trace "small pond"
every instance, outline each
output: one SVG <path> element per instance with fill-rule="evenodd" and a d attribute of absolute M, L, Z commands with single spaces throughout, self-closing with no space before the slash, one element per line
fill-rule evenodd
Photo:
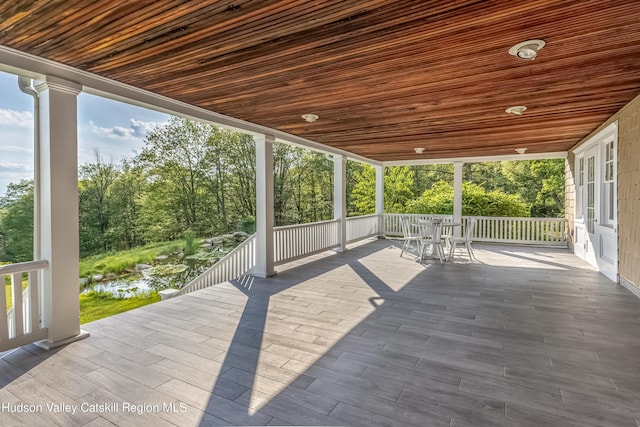
<path fill-rule="evenodd" d="M 135 275 L 124 278 L 121 278 L 95 283 L 82 288 L 81 293 L 87 293 L 92 291 L 101 292 L 111 292 L 115 297 L 126 298 L 130 298 L 142 292 L 146 292 L 154 289 L 147 278 L 142 275 Z"/>

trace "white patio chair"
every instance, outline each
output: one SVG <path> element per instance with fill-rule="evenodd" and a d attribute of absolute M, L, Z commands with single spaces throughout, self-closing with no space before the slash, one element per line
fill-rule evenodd
<path fill-rule="evenodd" d="M 415 243 L 418 250 L 421 254 L 421 246 L 422 238 L 421 234 L 412 232 L 412 228 L 411 221 L 409 217 L 401 217 L 400 219 L 403 235 L 403 243 L 402 250 L 400 256 L 401 256 L 410 248 L 412 243 Z"/>
<path fill-rule="evenodd" d="M 445 253 L 442 236 L 442 219 L 431 219 L 433 220 L 425 221 L 420 223 L 421 227 L 422 242 L 421 243 L 420 260 L 424 259 L 424 251 L 427 245 L 431 245 L 433 253 L 438 257 L 441 264 L 445 259 Z"/>
<path fill-rule="evenodd" d="M 449 238 L 450 245 L 449 258 L 452 259 L 454 255 L 455 250 L 458 244 L 464 244 L 467 250 L 469 257 L 470 261 L 473 261 L 475 258 L 471 245 L 476 224 L 477 218 L 471 218 L 468 223 L 463 237 L 453 237 L 453 236 Z"/>

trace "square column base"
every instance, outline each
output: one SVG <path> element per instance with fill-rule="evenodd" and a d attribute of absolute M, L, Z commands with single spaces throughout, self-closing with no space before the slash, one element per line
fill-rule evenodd
<path fill-rule="evenodd" d="M 33 343 L 36 345 L 46 350 L 51 350 L 83 339 L 89 337 L 89 332 L 81 330 L 79 334 L 56 342 L 52 342 L 48 340 L 43 340 Z"/>
<path fill-rule="evenodd" d="M 255 272 L 251 273 L 251 276 L 259 278 L 268 278 L 276 276 L 278 273 L 279 272 L 275 271 L 274 272 L 270 274 L 258 273 Z"/>

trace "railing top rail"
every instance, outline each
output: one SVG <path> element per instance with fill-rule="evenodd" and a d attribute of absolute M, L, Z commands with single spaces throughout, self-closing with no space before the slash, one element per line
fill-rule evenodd
<path fill-rule="evenodd" d="M 451 217 L 454 215 L 450 214 L 440 214 L 420 213 L 421 214 L 413 213 L 386 213 L 383 215 L 388 216 L 423 216 L 444 217 Z"/>
<path fill-rule="evenodd" d="M 192 289 L 200 280 L 203 277 L 210 273 L 214 270 L 219 268 L 223 268 L 222 266 L 237 253 L 243 250 L 254 241 L 256 237 L 256 232 L 248 237 L 231 251 L 217 262 L 210 267 L 197 277 L 193 279 L 188 283 L 171 296 L 173 297 L 183 295 L 189 293 Z"/>
<path fill-rule="evenodd" d="M 290 225 L 286 226 L 282 226 L 274 227 L 274 231 L 275 231 L 304 228 L 324 224 L 336 223 L 340 221 L 339 219 L 331 219 L 333 220 L 328 220 L 316 222 L 301 224 Z"/>
<path fill-rule="evenodd" d="M 225 258 L 229 257 L 237 252 L 241 251 L 247 244 L 250 244 L 250 241 L 256 237 L 257 233 L 254 233 L 250 235 L 243 241 L 237 246 L 228 253 L 221 259 L 218 262 Z M 217 263 L 212 266 L 213 268 L 214 266 L 219 263 Z"/>
<path fill-rule="evenodd" d="M 379 215 L 375 214 L 369 214 L 367 215 L 363 215 L 347 217 L 347 221 L 351 220 L 369 218 L 376 217 Z"/>
<path fill-rule="evenodd" d="M 499 217 L 477 216 L 472 216 L 466 215 L 462 218 L 476 218 L 486 220 L 484 219 L 493 220 L 511 220 L 534 221 L 541 222 L 548 221 L 565 221 L 567 218 L 543 217 Z"/>
<path fill-rule="evenodd" d="M 512 220 L 535 221 L 564 221 L 566 218 L 544 217 L 497 217 L 483 216 L 469 215 L 465 215 L 461 218 L 473 218 L 495 220 Z M 449 217 L 453 216 L 449 214 L 426 214 L 404 213 L 385 213 L 384 216 L 408 216 L 412 217 L 417 216 Z"/>
<path fill-rule="evenodd" d="M 48 260 L 39 260 L 35 261 L 32 261 L 5 265 L 0 267 L 0 275 L 3 275 L 31 271 L 46 268 L 49 264 Z"/>

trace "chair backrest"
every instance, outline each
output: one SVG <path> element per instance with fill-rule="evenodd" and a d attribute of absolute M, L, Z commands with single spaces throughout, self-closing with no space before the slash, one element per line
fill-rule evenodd
<path fill-rule="evenodd" d="M 432 230 L 433 222 L 432 220 L 428 219 L 423 219 L 418 221 L 419 227 L 419 233 L 420 235 L 423 239 L 430 238 Z"/>
<path fill-rule="evenodd" d="M 477 220 L 477 218 L 473 217 L 475 218 L 470 218 L 467 224 L 467 227 L 465 231 L 465 239 L 470 242 L 472 241 L 476 224 Z"/>
<path fill-rule="evenodd" d="M 402 216 L 404 217 L 400 217 L 401 226 L 402 228 L 402 232 L 404 237 L 407 238 L 411 236 L 411 231 L 410 218 L 408 217 Z"/>

